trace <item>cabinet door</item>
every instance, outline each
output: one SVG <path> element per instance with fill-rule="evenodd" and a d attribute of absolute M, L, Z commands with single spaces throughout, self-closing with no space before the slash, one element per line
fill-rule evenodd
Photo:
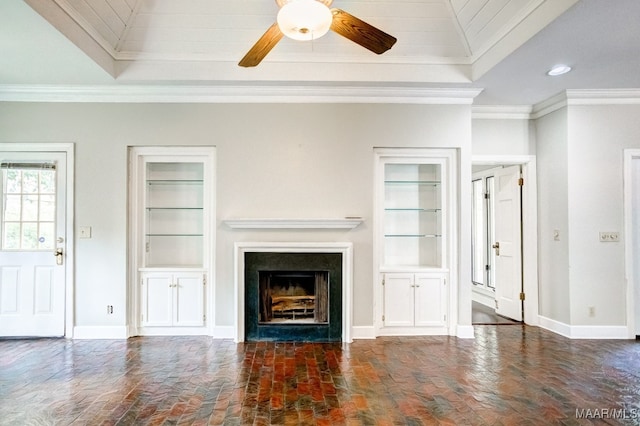
<path fill-rule="evenodd" d="M 204 326 L 204 282 L 202 273 L 185 273 L 175 275 L 174 283 L 175 287 L 174 314 L 174 326 Z"/>
<path fill-rule="evenodd" d="M 142 315 L 141 326 L 171 326 L 173 322 L 173 290 L 172 283 L 173 279 L 172 274 L 157 273 L 142 274 Z"/>
<path fill-rule="evenodd" d="M 442 276 L 427 274 L 416 274 L 415 279 L 415 326 L 443 326 L 446 322 L 446 301 L 445 282 Z"/>
<path fill-rule="evenodd" d="M 391 274 L 385 274 L 384 295 L 384 326 L 414 326 L 414 274 L 393 273 Z"/>

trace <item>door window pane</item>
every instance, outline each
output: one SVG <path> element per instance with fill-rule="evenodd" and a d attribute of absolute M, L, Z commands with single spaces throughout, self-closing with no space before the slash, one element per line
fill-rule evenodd
<path fill-rule="evenodd" d="M 2 170 L 2 185 L 1 212 L 2 250 L 49 250 L 55 247 L 55 169 L 23 168 L 6 168 Z"/>

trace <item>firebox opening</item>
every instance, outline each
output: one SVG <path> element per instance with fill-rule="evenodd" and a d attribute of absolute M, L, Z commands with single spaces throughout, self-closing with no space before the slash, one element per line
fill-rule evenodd
<path fill-rule="evenodd" d="M 259 271 L 259 324 L 269 323 L 274 325 L 295 323 L 300 324 L 328 324 L 329 300 L 329 271 Z"/>

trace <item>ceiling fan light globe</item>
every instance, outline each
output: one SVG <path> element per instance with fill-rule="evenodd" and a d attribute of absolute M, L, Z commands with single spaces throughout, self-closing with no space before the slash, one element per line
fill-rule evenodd
<path fill-rule="evenodd" d="M 319 38 L 326 34 L 329 30 L 332 22 L 333 16 L 330 10 L 325 4 L 315 0 L 295 0 L 283 5 L 277 16 L 277 22 L 280 29 L 285 36 L 297 40 L 310 40 Z"/>

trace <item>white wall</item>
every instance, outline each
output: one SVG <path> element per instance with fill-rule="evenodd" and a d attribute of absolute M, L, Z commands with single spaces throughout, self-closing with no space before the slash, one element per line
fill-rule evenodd
<path fill-rule="evenodd" d="M 566 324 L 570 324 L 569 275 L 569 253 L 568 172 L 567 110 L 563 109 L 545 116 L 537 120 L 538 210 L 538 234 L 539 312 L 541 316 Z M 558 230 L 559 240 L 554 239 L 554 230 Z"/>
<path fill-rule="evenodd" d="M 472 121 L 472 151 L 474 156 L 519 155 L 536 155 L 535 136 L 535 127 L 529 119 L 474 119 Z"/>
<path fill-rule="evenodd" d="M 632 241 L 631 258 L 636 259 L 640 258 L 640 158 L 634 158 L 631 163 L 631 178 L 633 183 L 631 184 L 632 192 L 631 207 L 632 217 L 630 218 L 633 232 Z M 632 269 L 633 284 L 635 324 L 634 331 L 636 335 L 640 335 L 640 261 L 636 261 L 631 265 Z"/>
<path fill-rule="evenodd" d="M 569 158 L 569 201 L 571 309 L 571 325 L 626 325 L 626 286 L 624 268 L 624 242 L 604 243 L 599 241 L 599 231 L 617 231 L 622 238 L 624 228 L 623 185 L 623 149 L 628 148 L 640 148 L 640 105 L 596 105 L 590 106 L 570 106 L 568 112 Z M 589 316 L 589 308 L 595 307 L 595 316 Z"/>
<path fill-rule="evenodd" d="M 216 325 L 225 326 L 233 323 L 233 243 L 237 241 L 350 241 L 354 243 L 354 326 L 373 325 L 373 192 L 373 147 L 460 147 L 461 180 L 470 180 L 471 136 L 470 106 L 450 105 L 242 104 L 64 104 L 0 103 L 0 142 L 76 142 L 76 226 L 92 226 L 92 239 L 76 240 L 76 326 L 109 326 L 126 325 L 127 145 L 213 145 L 217 147 L 217 166 Z M 365 222 L 353 231 L 301 231 L 284 232 L 231 230 L 223 224 L 224 219 L 245 217 L 340 217 L 363 216 Z M 460 247 L 470 247 L 470 232 L 467 225 L 469 189 L 466 185 L 461 186 Z M 470 324 L 470 287 L 460 288 L 460 324 Z M 460 259 L 461 282 L 470 282 L 468 249 L 463 249 Z M 114 315 L 105 315 L 104 304 L 114 304 Z"/>

